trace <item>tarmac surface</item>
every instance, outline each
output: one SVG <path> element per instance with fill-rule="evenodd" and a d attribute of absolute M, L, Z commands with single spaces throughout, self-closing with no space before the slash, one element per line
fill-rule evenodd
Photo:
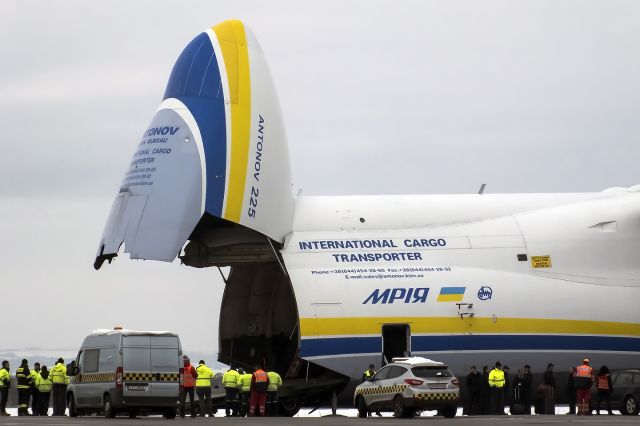
<path fill-rule="evenodd" d="M 582 417 L 565 415 L 540 415 L 536 416 L 496 416 L 458 417 L 450 419 L 445 419 L 441 417 L 417 417 L 413 419 L 397 419 L 390 417 L 376 417 L 365 419 L 354 417 L 333 416 L 317 417 L 301 417 L 289 418 L 279 417 L 261 418 L 257 417 L 249 418 L 227 418 L 223 417 L 186 419 L 166 420 L 160 417 L 143 417 L 136 419 L 131 419 L 124 417 L 113 419 L 105 419 L 101 417 L 81 417 L 77 418 L 61 417 L 0 417 L 0 425 L 7 426 L 27 426 L 33 425 L 42 426 L 46 425 L 51 426 L 86 425 L 97 426 L 105 424 L 114 424 L 120 426 L 160 425 L 167 424 L 179 426 L 212 424 L 221 425 L 270 425 L 293 424 L 308 426 L 328 426 L 357 425 L 390 426 L 423 424 L 444 425 L 494 425 L 500 423 L 506 426 L 517 425 L 600 425 L 604 424 L 608 426 L 629 425 L 638 425 L 640 420 L 639 416 L 605 416 L 607 415 Z"/>

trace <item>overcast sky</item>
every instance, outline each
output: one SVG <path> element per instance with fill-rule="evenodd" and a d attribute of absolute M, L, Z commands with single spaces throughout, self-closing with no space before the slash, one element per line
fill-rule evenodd
<path fill-rule="evenodd" d="M 489 192 L 582 192 L 640 183 L 640 24 L 640 2 L 634 1 L 316 1 L 45 1 L 0 1 L 0 212 L 0 328 L 0 345 L 3 349 L 31 347 L 75 349 L 89 331 L 119 324 L 136 329 L 168 329 L 180 332 L 186 351 L 217 352 L 217 320 L 223 287 L 217 269 L 198 270 L 174 264 L 130 260 L 122 256 L 96 273 L 91 266 L 111 203 L 139 139 L 160 102 L 172 65 L 184 46 L 202 30 L 230 17 L 242 20 L 253 29 L 265 52 L 279 94 L 290 145 L 294 182 L 306 195 L 476 192 L 482 182 Z M 188 306 L 194 294 L 199 300 L 197 308 Z M 202 301 L 210 301 L 210 310 L 204 315 Z"/>

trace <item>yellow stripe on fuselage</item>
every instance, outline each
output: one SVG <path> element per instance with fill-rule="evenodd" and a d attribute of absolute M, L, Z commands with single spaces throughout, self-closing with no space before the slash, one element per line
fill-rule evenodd
<path fill-rule="evenodd" d="M 455 302 L 462 301 L 463 299 L 464 294 L 440 294 L 437 299 L 437 302 Z"/>
<path fill-rule="evenodd" d="M 462 320 L 458 317 L 348 317 L 341 318 L 300 318 L 300 325 L 302 336 L 342 336 L 365 335 L 380 335 L 382 324 L 410 324 L 412 334 L 431 333 L 435 334 L 480 333 L 523 334 L 574 334 L 595 335 L 640 336 L 640 324 L 630 323 L 578 320 L 523 318 L 507 318 L 475 317 Z"/>
<path fill-rule="evenodd" d="M 229 179 L 226 196 L 226 207 L 222 217 L 239 224 L 244 196 L 248 161 L 251 105 L 250 75 L 248 50 L 244 26 L 240 20 L 230 20 L 213 27 L 221 48 L 227 75 L 229 87 L 231 118 L 231 152 L 229 164 Z"/>

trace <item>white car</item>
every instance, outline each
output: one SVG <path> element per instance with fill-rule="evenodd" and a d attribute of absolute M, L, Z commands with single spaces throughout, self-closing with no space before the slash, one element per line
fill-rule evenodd
<path fill-rule="evenodd" d="M 366 381 L 356 387 L 354 395 L 354 403 L 358 410 L 359 417 L 366 417 L 368 412 L 375 411 L 393 411 L 395 417 L 413 417 L 417 411 L 436 410 L 445 417 L 450 418 L 455 416 L 460 398 L 458 380 L 444 363 L 420 357 L 394 358 L 391 362 L 376 372 L 371 381 Z"/>

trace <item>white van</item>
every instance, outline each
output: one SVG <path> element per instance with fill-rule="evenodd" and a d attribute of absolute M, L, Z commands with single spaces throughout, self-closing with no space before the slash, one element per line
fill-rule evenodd
<path fill-rule="evenodd" d="M 70 416 L 74 417 L 79 415 L 101 413 L 106 417 L 115 417 L 117 413 L 126 412 L 132 418 L 139 414 L 159 413 L 168 418 L 175 418 L 179 396 L 179 374 L 182 351 L 178 335 L 171 332 L 135 331 L 116 328 L 112 330 L 97 330 L 85 338 L 76 359 L 77 371 L 67 371 L 71 377 L 67 392 L 67 403 Z"/>

